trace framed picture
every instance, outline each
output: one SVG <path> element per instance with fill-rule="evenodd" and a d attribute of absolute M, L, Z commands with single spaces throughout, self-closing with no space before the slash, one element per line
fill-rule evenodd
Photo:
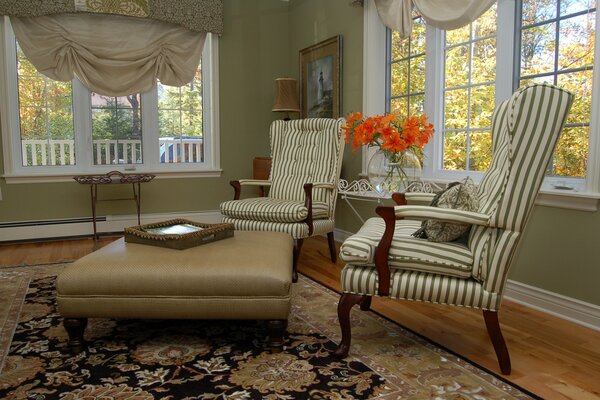
<path fill-rule="evenodd" d="M 309 47 L 300 50 L 300 67 L 301 109 L 302 118 L 337 118 L 341 116 L 341 78 L 342 36 L 338 35 Z"/>

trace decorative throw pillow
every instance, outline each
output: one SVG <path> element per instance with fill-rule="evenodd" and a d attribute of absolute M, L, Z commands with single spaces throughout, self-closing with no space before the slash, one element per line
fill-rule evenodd
<path fill-rule="evenodd" d="M 479 203 L 476 186 L 468 176 L 463 182 L 452 182 L 441 192 L 434 197 L 430 205 L 434 207 L 447 208 L 469 211 L 478 211 Z M 437 242 L 444 242 L 456 240 L 467 234 L 471 228 L 471 224 L 457 223 L 453 223 L 436 220 L 424 220 L 422 224 L 421 228 L 412 235 L 418 238 L 426 238 L 430 241 Z"/>

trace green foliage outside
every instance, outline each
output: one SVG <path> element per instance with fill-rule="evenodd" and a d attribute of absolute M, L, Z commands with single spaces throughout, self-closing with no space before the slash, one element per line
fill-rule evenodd
<path fill-rule="evenodd" d="M 557 24 L 548 20 L 588 10 L 595 7 L 595 1 L 588 0 L 554 0 L 523 0 L 523 26 L 521 40 L 521 85 L 536 82 L 551 82 L 576 94 L 575 102 L 557 147 L 549 174 L 563 176 L 585 177 L 587 168 L 589 129 L 590 121 L 595 29 L 595 12 L 587 12 L 572 18 L 561 19 L 558 31 L 560 37 L 558 45 L 555 40 Z M 444 126 L 436 126 L 437 135 L 444 135 L 444 146 L 443 165 L 446 170 L 486 171 L 491 161 L 491 118 L 494 110 L 496 59 L 496 6 L 467 27 L 446 32 L 445 96 L 444 101 Z M 397 33 L 393 33 L 391 47 L 392 62 L 391 69 L 391 111 L 406 114 L 423 113 L 425 74 L 424 56 L 425 50 L 425 25 L 421 19 L 416 19 L 413 32 L 409 40 L 400 40 Z"/>

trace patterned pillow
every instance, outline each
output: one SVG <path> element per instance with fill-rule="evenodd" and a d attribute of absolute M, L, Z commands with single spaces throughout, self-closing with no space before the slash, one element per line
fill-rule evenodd
<path fill-rule="evenodd" d="M 448 185 L 446 189 L 436 195 L 429 206 L 444 208 L 448 208 L 469 211 L 478 211 L 479 203 L 476 186 L 468 176 L 463 182 L 453 182 Z M 435 242 L 444 242 L 456 240 L 467 234 L 471 228 L 471 224 L 457 223 L 453 223 L 436 220 L 425 220 L 422 224 L 421 228 L 411 235 L 418 238 L 426 238 L 430 241 Z"/>

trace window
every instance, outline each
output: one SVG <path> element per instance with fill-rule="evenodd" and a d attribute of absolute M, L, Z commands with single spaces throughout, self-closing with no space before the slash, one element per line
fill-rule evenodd
<path fill-rule="evenodd" d="M 5 171 L 5 177 L 10 181 L 51 178 L 68 180 L 73 174 L 92 173 L 103 173 L 116 169 L 124 169 L 178 176 L 182 173 L 219 176 L 218 142 L 217 55 L 217 38 L 209 33 L 207 37 L 201 63 L 193 80 L 183 87 L 171 87 L 158 82 L 156 86 L 147 92 L 118 97 L 111 97 L 92 92 L 76 79 L 71 82 L 57 82 L 40 74 L 28 60 L 16 42 L 8 18 L 4 17 L 0 19 L 0 61 L 2 68 L 0 79 L 0 95 L 9 100 L 0 104 Z"/>
<path fill-rule="evenodd" d="M 108 97 L 91 92 L 91 101 L 92 140 L 93 160 L 93 165 L 124 164 L 142 164 L 142 153 L 141 94 L 136 94 L 119 97 Z"/>
<path fill-rule="evenodd" d="M 592 0 L 499 0 L 493 7 L 471 24 L 460 29 L 445 32 L 436 28 L 416 24 L 412 37 L 402 41 L 388 30 L 386 110 L 410 114 L 421 108 L 429 115 L 436 128 L 434 139 L 425 150 L 424 178 L 443 179 L 459 179 L 467 174 L 477 179 L 488 169 L 491 159 L 491 117 L 496 104 L 508 98 L 519 86 L 534 82 L 550 82 L 576 93 L 576 100 L 560 139 L 545 181 L 544 190 L 563 187 L 580 191 L 597 191 L 600 185 L 600 173 L 591 168 L 591 160 L 600 157 L 600 144 L 592 104 L 595 47 L 596 2 Z M 369 99 L 369 82 L 378 78 L 372 74 L 365 77 Z M 372 46 L 376 38 L 370 40 L 367 34 L 364 46 Z M 376 13 L 374 7 L 367 6 L 367 13 Z M 420 50 L 411 51 L 413 46 Z"/>
<path fill-rule="evenodd" d="M 400 38 L 398 32 L 392 32 L 388 29 L 388 40 L 390 49 L 388 70 L 390 75 L 390 95 L 387 103 L 388 111 L 408 115 L 423 114 L 425 89 L 425 35 L 426 25 L 423 19 L 417 16 L 413 20 L 413 31 L 410 38 L 405 40 Z"/>
<path fill-rule="evenodd" d="M 19 128 L 21 147 L 21 165 L 25 166 L 52 165 L 72 165 L 76 164 L 72 102 L 72 86 L 70 82 L 56 82 L 40 74 L 26 58 L 21 49 L 17 45 L 17 78 L 20 130 Z"/>
<path fill-rule="evenodd" d="M 563 87 L 577 95 L 547 174 L 554 176 L 585 178 L 587 174 L 592 93 L 596 12 L 594 0 L 578 0 L 542 1 L 523 0 L 520 21 L 520 54 L 519 85 L 524 85 L 533 82 L 548 82 Z"/>
<path fill-rule="evenodd" d="M 443 135 L 443 168 L 449 170 L 486 171 L 491 161 L 491 118 L 494 110 L 496 58 L 496 5 L 474 22 L 460 29 L 446 32 L 444 50 L 445 68 L 444 91 L 444 121 L 442 129 L 437 129 Z"/>

